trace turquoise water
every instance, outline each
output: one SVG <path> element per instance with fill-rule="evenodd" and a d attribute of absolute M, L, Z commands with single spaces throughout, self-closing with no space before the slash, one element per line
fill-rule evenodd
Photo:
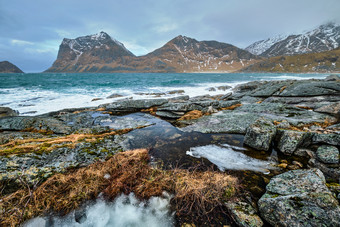
<path fill-rule="evenodd" d="M 328 74 L 245 74 L 241 73 L 221 74 L 202 73 L 178 74 L 168 73 L 164 74 L 156 73 L 147 73 L 143 74 L 131 73 L 124 74 L 120 73 L 106 74 L 68 74 L 40 73 L 38 74 L 0 74 L 0 106 L 7 106 L 19 111 L 21 114 L 34 115 L 62 109 L 65 108 L 95 106 L 105 103 L 124 98 L 132 98 L 136 99 L 145 98 L 155 98 L 155 95 L 147 95 L 139 93 L 164 93 L 175 90 L 183 90 L 182 95 L 196 96 L 206 94 L 215 95 L 225 93 L 229 91 L 209 91 L 209 88 L 225 85 L 233 86 L 250 81 L 261 80 L 305 79 L 316 78 L 324 78 Z M 115 99 L 107 99 L 108 96 L 115 93 L 123 96 Z M 161 97 L 169 97 L 179 95 L 177 94 L 166 94 Z M 95 98 L 100 100 L 91 101 Z"/>

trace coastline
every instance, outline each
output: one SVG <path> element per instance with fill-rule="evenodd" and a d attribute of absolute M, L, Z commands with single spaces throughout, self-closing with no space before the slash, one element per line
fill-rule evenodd
<path fill-rule="evenodd" d="M 214 144 L 220 146 L 225 140 L 215 136 L 237 134 L 242 136 L 237 143 L 230 145 L 247 149 L 246 154 L 264 153 L 275 161 L 275 169 L 269 171 L 271 175 L 255 174 L 250 176 L 257 177 L 255 189 L 249 189 L 235 190 L 230 198 L 219 198 L 222 210 L 228 211 L 229 222 L 222 224 L 238 223 L 248 220 L 263 224 L 262 219 L 271 224 L 280 223 L 284 225 L 290 225 L 302 220 L 306 222 L 315 221 L 322 224 L 339 224 L 339 180 L 340 175 L 339 158 L 340 135 L 339 122 L 340 84 L 339 77 L 332 76 L 325 79 L 256 81 L 246 82 L 227 89 L 219 95 L 211 96 L 190 97 L 181 94 L 168 98 L 161 97 L 150 99 L 127 99 L 88 108 L 61 110 L 36 116 L 19 116 L 13 111 L 6 109 L 8 116 L 0 118 L 1 158 L 1 176 L 2 192 L 0 204 L 2 214 L 0 219 L 1 223 L 9 223 L 8 211 L 17 212 L 8 206 L 9 197 L 17 191 L 27 190 L 27 185 L 37 190 L 47 180 L 57 174 L 67 175 L 70 170 L 75 170 L 80 167 L 85 169 L 99 160 L 104 163 L 124 151 L 135 149 L 134 143 L 144 149 L 146 138 L 160 136 L 163 131 L 167 132 L 161 142 L 168 146 L 167 138 L 176 145 L 181 137 L 188 136 L 190 141 L 192 136 L 203 139 L 202 135 L 214 134 L 215 138 Z M 235 209 L 241 204 L 252 209 L 252 215 L 240 220 L 246 212 Z M 18 224 L 32 217 L 42 214 L 32 212 L 15 220 Z M 310 214 L 314 208 L 319 211 L 313 220 L 304 218 L 306 214 Z M 315 180 L 318 190 L 305 178 L 304 174 Z M 274 187 L 281 184 L 289 189 L 285 193 Z M 290 204 L 286 199 L 293 196 L 299 204 Z M 307 195 L 298 190 L 302 181 Z M 18 202 L 18 208 L 24 213 L 27 208 Z M 176 216 L 177 224 L 183 224 L 181 215 Z M 277 210 L 273 208 L 280 202 L 286 204 Z M 252 204 L 246 198 L 247 193 L 257 204 Z M 79 204 L 84 203 L 89 197 L 79 198 Z M 184 222 L 195 223 L 190 217 L 186 217 Z M 325 196 L 322 206 L 317 202 Z M 283 217 L 275 216 L 277 212 L 283 213 Z M 32 204 L 31 196 L 25 202 Z M 228 171 L 232 175 L 237 176 L 237 172 Z M 273 151 L 278 152 L 276 156 L 270 155 Z M 202 145 L 198 142 L 195 147 Z M 234 200 L 239 196 L 239 201 Z"/>

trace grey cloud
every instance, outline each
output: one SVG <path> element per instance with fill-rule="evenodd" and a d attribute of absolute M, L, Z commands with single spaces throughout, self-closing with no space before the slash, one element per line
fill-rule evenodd
<path fill-rule="evenodd" d="M 58 47 L 63 37 L 72 38 L 102 31 L 108 32 L 111 36 L 133 48 L 133 52 L 138 55 L 142 55 L 163 45 L 168 41 L 178 35 L 183 34 L 201 40 L 216 40 L 233 44 L 240 47 L 245 47 L 255 41 L 284 33 L 294 33 L 313 28 L 325 22 L 332 20 L 340 21 L 340 0 L 288 0 L 284 1 L 274 0 L 195 0 L 164 0 L 160 1 L 154 0 L 95 0 L 37 0 L 33 1 L 21 0 L 0 0 L 0 27 L 1 31 L 0 60 L 9 60 L 16 64 L 25 71 L 42 71 L 48 68 L 56 58 Z M 19 40 L 34 43 L 28 47 L 23 45 L 13 45 L 10 40 Z"/>

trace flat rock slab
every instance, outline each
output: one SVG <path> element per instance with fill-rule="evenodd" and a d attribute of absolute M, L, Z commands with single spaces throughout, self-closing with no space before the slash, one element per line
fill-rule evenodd
<path fill-rule="evenodd" d="M 294 170 L 278 175 L 271 179 L 269 183 L 266 187 L 266 193 L 262 196 L 258 202 L 259 209 L 262 217 L 272 225 L 277 226 L 340 226 L 340 207 L 338 201 L 329 190 L 325 184 L 325 179 L 321 171 L 317 169 L 310 169 L 308 170 Z"/>
<path fill-rule="evenodd" d="M 205 116 L 196 120 L 182 121 L 188 124 L 192 123 L 192 125 L 179 129 L 186 132 L 195 131 L 205 133 L 228 133 L 245 134 L 247 127 L 258 119 L 259 115 L 248 113 L 238 113 L 236 114 L 232 111 L 220 111 L 219 113 L 213 114 L 209 116 Z"/>
<path fill-rule="evenodd" d="M 138 100 L 124 100 L 115 102 L 108 104 L 104 104 L 99 106 L 100 108 L 102 107 L 109 111 L 114 112 L 132 112 L 137 111 L 143 109 L 147 109 L 155 106 L 159 106 L 164 104 L 168 102 L 168 100 L 166 99 L 142 99 Z"/>
<path fill-rule="evenodd" d="M 298 81 L 293 84 L 289 86 L 278 95 L 281 96 L 296 96 L 300 97 L 309 96 L 333 95 L 339 94 L 340 90 L 340 83 L 338 82 L 328 81 L 306 80 L 304 81 Z"/>

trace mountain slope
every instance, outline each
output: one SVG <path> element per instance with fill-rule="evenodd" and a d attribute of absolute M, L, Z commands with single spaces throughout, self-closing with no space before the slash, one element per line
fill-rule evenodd
<path fill-rule="evenodd" d="M 73 39 L 63 39 L 63 40 L 59 48 L 57 59 L 53 64 L 52 67 L 47 70 L 49 72 L 74 72 L 82 70 L 85 67 L 91 64 L 105 64 L 110 63 L 114 61 L 119 62 L 124 62 L 124 58 L 129 57 L 133 57 L 134 55 L 124 47 L 124 45 L 116 40 L 112 39 L 108 34 L 104 32 L 99 33 L 94 35 L 90 35 Z"/>
<path fill-rule="evenodd" d="M 7 61 L 3 61 L 1 62 L 0 63 L 0 73 L 23 73 L 23 71 L 18 68 L 18 67 L 11 63 Z"/>
<path fill-rule="evenodd" d="M 310 53 L 298 55 L 288 56 L 279 56 L 270 58 L 254 64 L 241 70 L 243 72 L 290 72 L 294 73 L 313 72 L 325 73 L 326 72 L 340 72 L 340 47 L 334 50 L 317 53 Z"/>
<path fill-rule="evenodd" d="M 184 36 L 178 36 L 167 43 L 162 47 L 144 56 L 136 57 L 117 41 L 112 40 L 106 33 L 100 33 L 105 38 L 99 44 L 92 41 L 99 35 L 80 37 L 74 40 L 64 39 L 60 47 L 57 59 L 51 68 L 46 71 L 51 72 L 230 72 L 235 71 L 259 61 L 259 57 L 252 54 L 247 51 L 240 49 L 232 45 L 215 41 L 200 41 Z"/>
<path fill-rule="evenodd" d="M 255 55 L 260 55 L 267 50 L 276 43 L 281 41 L 287 38 L 289 36 L 285 35 L 279 35 L 274 37 L 266 39 L 267 40 L 261 40 L 254 43 L 244 49 Z"/>
<path fill-rule="evenodd" d="M 177 36 L 160 48 L 144 56 L 139 57 L 134 63 L 141 66 L 145 65 L 149 66 L 153 66 L 153 69 L 158 68 L 171 69 L 175 72 L 225 72 L 234 71 L 253 63 L 259 58 L 248 52 L 229 44 L 213 41 L 200 41 L 184 36 Z"/>
<path fill-rule="evenodd" d="M 251 52 L 258 54 L 265 57 L 269 57 L 285 55 L 293 55 L 307 53 L 315 53 L 325 51 L 332 50 L 340 46 L 340 26 L 334 23 L 328 23 L 310 31 L 301 34 L 295 35 L 291 35 L 283 39 L 278 38 L 274 38 L 263 41 L 259 41 L 253 44 L 245 49 Z"/>

